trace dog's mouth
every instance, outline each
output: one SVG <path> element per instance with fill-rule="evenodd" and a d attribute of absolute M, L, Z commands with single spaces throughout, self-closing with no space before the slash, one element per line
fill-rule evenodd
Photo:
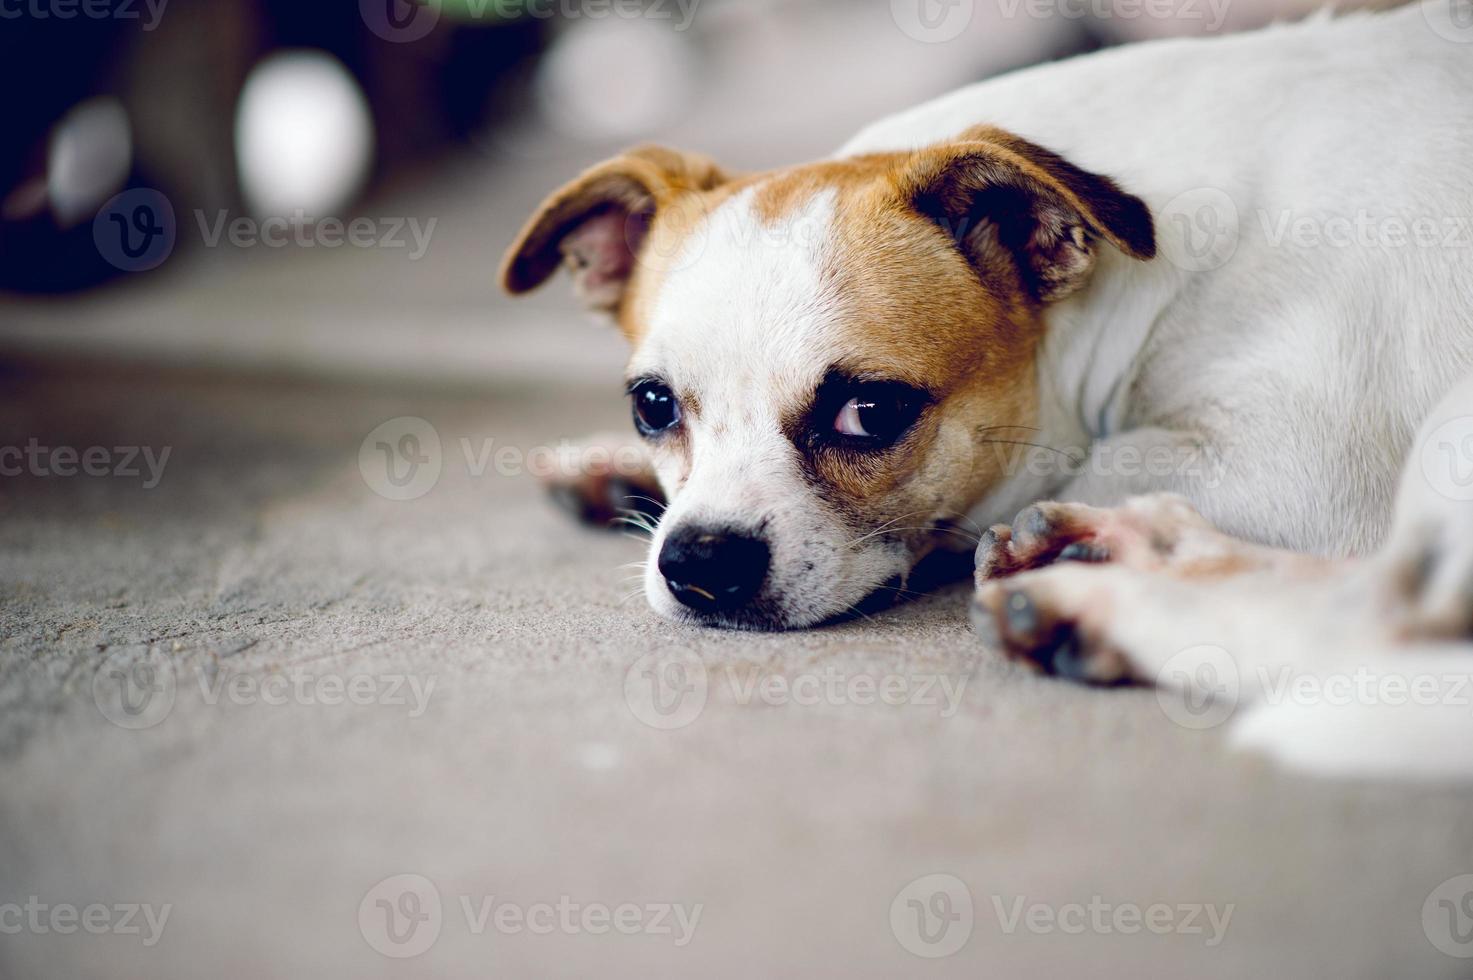
<path fill-rule="evenodd" d="M 903 605 L 971 575 L 974 563 L 973 554 L 954 551 L 936 550 L 924 556 L 908 573 L 898 573 L 873 587 L 864 597 L 841 610 L 827 615 L 801 619 L 772 601 L 759 601 L 741 609 L 718 612 L 702 612 L 682 607 L 676 615 L 677 621 L 705 628 L 755 632 L 778 632 L 840 625 Z"/>

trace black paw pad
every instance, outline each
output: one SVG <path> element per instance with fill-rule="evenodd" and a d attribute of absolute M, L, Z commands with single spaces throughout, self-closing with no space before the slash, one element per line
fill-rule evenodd
<path fill-rule="evenodd" d="M 1018 514 L 1014 522 L 1014 533 L 1030 539 L 1043 539 L 1050 535 L 1053 529 L 1052 522 L 1041 507 L 1035 506 L 1026 509 Z"/>
<path fill-rule="evenodd" d="M 1101 563 L 1110 561 L 1110 555 L 1108 547 L 1101 543 L 1081 541 L 1070 544 L 1059 554 L 1059 560 L 1069 562 Z"/>

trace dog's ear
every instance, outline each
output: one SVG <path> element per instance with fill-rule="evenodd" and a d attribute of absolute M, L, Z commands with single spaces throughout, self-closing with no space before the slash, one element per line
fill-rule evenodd
<path fill-rule="evenodd" d="M 541 286 L 562 263 L 568 265 L 577 291 L 587 306 L 597 311 L 616 314 L 644 247 L 654 216 L 725 182 L 727 178 L 709 158 L 658 147 L 640 147 L 588 170 L 545 200 L 510 247 L 501 270 L 501 283 L 510 294 L 519 295 Z"/>
<path fill-rule="evenodd" d="M 1120 189 L 1111 179 L 1078 168 L 1053 152 L 995 128 L 980 128 L 965 133 L 960 141 L 919 151 L 909 161 L 901 179 L 901 192 L 911 205 L 950 234 L 965 256 L 985 276 L 994 274 L 998 262 L 1014 264 L 1030 293 L 1041 302 L 1052 302 L 1070 295 L 1089 281 L 1100 239 L 1135 259 L 1152 259 L 1156 250 L 1153 220 L 1144 202 Z"/>

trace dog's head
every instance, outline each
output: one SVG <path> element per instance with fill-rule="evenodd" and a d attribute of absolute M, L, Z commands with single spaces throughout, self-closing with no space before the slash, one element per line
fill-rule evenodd
<path fill-rule="evenodd" d="M 502 272 L 505 287 L 515 294 L 536 288 L 565 263 L 587 305 L 612 316 L 634 348 L 626 374 L 636 427 L 649 443 L 669 504 L 656 533 L 645 585 L 651 605 L 665 616 L 716 625 L 774 628 L 807 626 L 842 614 L 887 585 L 902 584 L 921 557 L 957 536 L 948 532 L 1005 474 L 1008 456 L 986 448 L 1025 437 L 1037 411 L 1035 356 L 1046 308 L 1086 284 L 1102 242 L 1140 260 L 1154 255 L 1153 223 L 1144 203 L 1048 151 L 997 130 L 977 130 L 952 143 L 912 152 L 866 156 L 751 176 L 728 176 L 708 159 L 659 148 L 638 149 L 592 169 L 548 199 L 514 243 Z"/>

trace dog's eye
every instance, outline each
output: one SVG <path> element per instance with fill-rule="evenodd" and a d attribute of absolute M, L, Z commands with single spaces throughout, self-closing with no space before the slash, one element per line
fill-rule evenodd
<path fill-rule="evenodd" d="M 897 385 L 879 383 L 862 386 L 857 394 L 842 405 L 833 421 L 833 429 L 842 436 L 877 447 L 887 446 L 893 443 L 913 424 L 920 410 L 920 401 L 910 389 Z"/>
<path fill-rule="evenodd" d="M 679 402 L 667 386 L 658 381 L 646 380 L 635 385 L 631 392 L 634 418 L 637 429 L 646 436 L 652 436 L 671 428 L 679 422 L 681 416 Z"/>

